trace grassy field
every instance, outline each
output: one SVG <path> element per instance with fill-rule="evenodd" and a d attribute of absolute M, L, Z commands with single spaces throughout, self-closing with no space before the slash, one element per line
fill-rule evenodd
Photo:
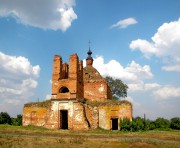
<path fill-rule="evenodd" d="M 0 147 L 5 148 L 9 147 L 16 148 L 24 148 L 24 147 L 28 148 L 30 147 L 37 148 L 41 147 L 42 148 L 75 148 L 87 148 L 91 147 L 100 148 L 113 148 L 120 147 L 124 148 L 128 147 L 157 148 L 167 148 L 180 148 L 180 131 L 175 130 L 165 131 L 160 131 L 134 132 L 126 132 L 128 133 L 117 131 L 111 131 L 99 129 L 95 130 L 81 131 L 59 130 L 51 130 L 43 128 L 30 126 L 28 127 L 15 126 L 5 125 L 0 125 Z"/>

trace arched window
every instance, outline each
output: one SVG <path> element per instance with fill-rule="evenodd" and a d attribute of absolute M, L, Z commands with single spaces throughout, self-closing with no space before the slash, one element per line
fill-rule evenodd
<path fill-rule="evenodd" d="M 62 87 L 59 92 L 62 93 L 68 93 L 69 91 L 70 90 L 66 87 Z"/>

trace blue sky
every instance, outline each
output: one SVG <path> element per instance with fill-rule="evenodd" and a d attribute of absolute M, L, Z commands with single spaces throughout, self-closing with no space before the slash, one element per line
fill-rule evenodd
<path fill-rule="evenodd" d="M 89 39 L 91 42 L 91 49 L 93 53 L 94 65 L 103 76 L 110 76 L 123 80 L 129 87 L 127 100 L 133 102 L 133 115 L 142 117 L 145 113 L 147 118 L 154 119 L 158 117 L 171 118 L 176 116 L 180 117 L 180 15 L 180 0 L 89 0 L 51 0 L 30 0 L 0 0 L 0 96 L 0 111 L 7 111 L 10 115 L 14 116 L 22 113 L 23 105 L 25 103 L 39 100 L 42 101 L 49 98 L 51 93 L 51 80 L 53 56 L 56 54 L 62 55 L 63 61 L 68 62 L 70 54 L 77 53 L 80 59 L 83 60 L 87 57 L 87 51 L 89 47 Z"/>

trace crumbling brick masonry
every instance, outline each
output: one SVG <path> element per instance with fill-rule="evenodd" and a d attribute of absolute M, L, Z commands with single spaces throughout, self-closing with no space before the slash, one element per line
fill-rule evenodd
<path fill-rule="evenodd" d="M 69 64 L 63 62 L 61 56 L 57 55 L 54 56 L 53 66 L 52 81 L 52 93 L 51 100 L 43 102 L 28 103 L 24 105 L 23 114 L 23 126 L 32 125 L 37 126 L 41 126 L 52 129 L 58 129 L 81 130 L 94 129 L 100 127 L 106 129 L 111 129 L 116 130 L 120 128 L 119 126 L 120 120 L 124 118 L 128 118 L 132 121 L 132 104 L 127 101 L 111 101 L 112 97 L 111 91 L 106 81 L 100 74 L 93 66 L 93 59 L 91 56 L 92 53 L 90 49 L 87 53 L 89 55 L 86 59 L 86 67 L 83 68 L 83 62 L 79 59 L 77 54 L 70 55 Z"/>

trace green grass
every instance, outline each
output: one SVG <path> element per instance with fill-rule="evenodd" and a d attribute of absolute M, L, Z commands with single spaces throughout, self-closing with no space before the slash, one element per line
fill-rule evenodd
<path fill-rule="evenodd" d="M 95 130 L 81 131 L 59 130 L 52 130 L 41 127 L 29 126 L 25 127 L 19 126 L 4 125 L 0 125 L 0 147 L 27 147 L 72 147 L 84 147 L 88 148 L 89 147 L 122 147 L 153 147 L 151 148 L 158 147 L 169 147 L 176 148 L 180 147 L 180 131 L 178 130 L 161 131 L 157 130 L 141 132 L 128 132 L 114 131 L 106 130 L 99 128 Z"/>

